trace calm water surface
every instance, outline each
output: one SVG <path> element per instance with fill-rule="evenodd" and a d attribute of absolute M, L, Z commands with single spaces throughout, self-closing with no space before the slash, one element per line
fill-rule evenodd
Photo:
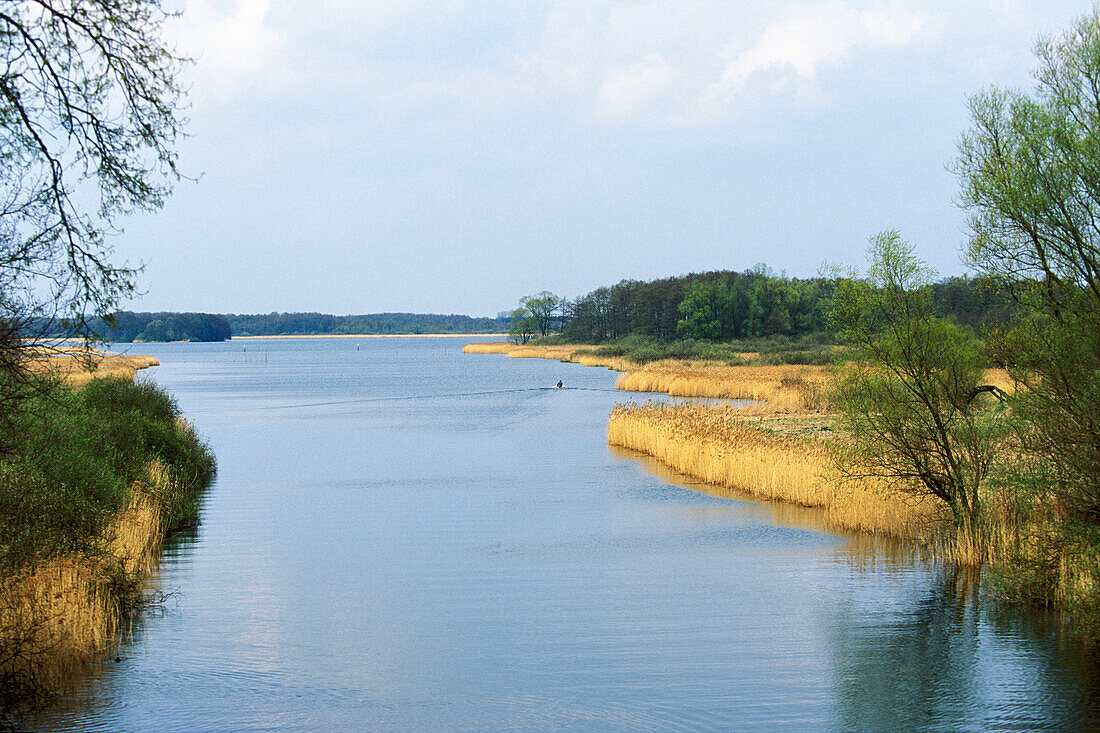
<path fill-rule="evenodd" d="M 708 493 L 639 456 L 610 450 L 604 441 L 608 411 L 619 400 L 612 372 L 543 360 L 460 354 L 462 339 L 256 340 L 221 344 L 140 345 L 163 362 L 147 374 L 170 389 L 219 457 L 219 476 L 207 494 L 200 528 L 170 544 L 156 585 L 171 596 L 161 611 L 139 621 L 113 661 L 92 672 L 72 695 L 28 725 L 29 730 L 149 731 L 630 729 L 831 730 L 1085 730 L 1100 726 L 1097 661 L 1060 634 L 1051 619 L 998 608 L 983 597 L 976 578 L 945 572 L 863 539 L 826 533 L 815 513 Z M 567 390 L 546 389 L 561 378 Z"/>

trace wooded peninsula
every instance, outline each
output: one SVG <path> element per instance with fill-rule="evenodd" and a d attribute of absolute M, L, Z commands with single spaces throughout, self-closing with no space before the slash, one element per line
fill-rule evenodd
<path fill-rule="evenodd" d="M 479 334 L 500 333 L 508 330 L 508 319 L 437 314 L 387 313 L 342 316 L 318 313 L 218 314 L 186 312 L 145 312 L 119 311 L 108 317 L 98 318 L 90 322 L 85 332 L 104 342 L 113 343 L 184 341 L 213 342 L 228 340 L 234 336 L 340 335 Z M 62 326 L 61 333 L 68 333 L 72 329 Z"/>

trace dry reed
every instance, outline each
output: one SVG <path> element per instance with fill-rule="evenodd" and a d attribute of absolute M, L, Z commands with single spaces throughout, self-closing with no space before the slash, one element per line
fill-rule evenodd
<path fill-rule="evenodd" d="M 113 646 L 128 608 L 134 603 L 138 587 L 154 568 L 164 532 L 160 505 L 148 491 L 170 491 L 172 480 L 165 466 L 154 460 L 148 467 L 146 483 L 134 487 L 129 505 L 113 520 L 97 544 L 102 549 L 96 554 L 51 559 L 0 580 L 0 680 L 25 688 L 8 693 L 38 696 L 60 689 L 77 672 L 102 658 Z"/>
<path fill-rule="evenodd" d="M 825 367 L 787 365 L 769 366 L 735 366 L 701 365 L 679 362 L 657 362 L 618 377 L 617 388 L 625 391 L 662 392 L 673 396 L 744 399 L 760 403 L 755 407 L 774 413 L 785 413 L 822 411 L 826 408 L 825 389 L 828 377 Z"/>
<path fill-rule="evenodd" d="M 577 353 L 581 346 L 520 346 L 498 343 L 468 345 L 466 353 L 507 353 L 510 357 L 547 358 L 622 371 L 616 387 L 625 391 L 666 393 L 670 396 L 752 400 L 751 406 L 739 408 L 620 404 L 612 412 L 608 428 L 609 443 L 648 454 L 683 474 L 757 497 L 822 508 L 831 527 L 917 541 L 939 556 L 972 566 L 989 561 L 1020 544 L 1008 522 L 995 527 L 981 539 L 944 531 L 943 509 L 876 481 L 841 481 L 831 478 L 828 444 L 820 438 L 822 423 L 830 422 L 828 396 L 830 373 L 828 367 L 805 365 L 730 365 L 665 359 L 641 365 L 622 358 Z M 987 370 L 985 381 L 1011 393 L 1016 386 L 1004 370 Z"/>
<path fill-rule="evenodd" d="M 26 360 L 28 368 L 32 373 L 41 374 L 51 373 L 63 379 L 72 387 L 80 387 L 97 378 L 120 377 L 132 380 L 138 370 L 160 365 L 158 359 L 144 355 L 123 355 L 106 352 L 86 351 L 79 349 L 68 349 L 63 352 L 35 356 Z"/>
<path fill-rule="evenodd" d="M 462 353 L 473 354 L 505 354 L 516 347 L 511 342 L 484 342 L 482 343 L 468 343 L 462 348 Z"/>
<path fill-rule="evenodd" d="M 506 342 L 490 342 L 486 343 L 469 343 L 464 346 L 463 353 L 478 354 L 504 354 L 512 358 L 539 358 L 579 364 L 587 366 L 605 367 L 612 370 L 624 372 L 640 368 L 638 364 L 620 357 L 599 356 L 588 353 L 577 353 L 591 347 L 580 345 L 556 345 L 552 346 L 534 345 L 519 345 Z"/>
<path fill-rule="evenodd" d="M 834 527 L 910 539 L 924 539 L 935 513 L 929 505 L 915 504 L 878 482 L 839 482 L 828 479 L 828 447 L 820 440 L 775 434 L 753 428 L 744 421 L 743 412 L 730 408 L 710 408 L 688 405 L 620 404 L 612 410 L 608 428 L 608 442 L 652 455 L 681 473 L 758 497 L 825 509 L 827 521 Z"/>
<path fill-rule="evenodd" d="M 573 345 L 539 346 L 527 345 L 513 345 L 513 347 L 507 354 L 509 358 L 538 358 L 555 360 L 560 361 L 568 361 L 576 350 L 581 347 Z"/>

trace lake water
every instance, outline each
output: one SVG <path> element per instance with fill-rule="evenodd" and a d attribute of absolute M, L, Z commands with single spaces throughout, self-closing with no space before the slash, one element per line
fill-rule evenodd
<path fill-rule="evenodd" d="M 1100 687 L 1095 656 L 1075 647 L 1051 617 L 1000 608 L 986 597 L 974 575 L 947 572 L 864 538 L 825 532 L 816 512 L 722 496 L 662 470 L 654 461 L 607 448 L 605 433 L 609 409 L 630 396 L 613 390 L 615 373 L 550 361 L 461 354 L 462 339 L 330 339 L 134 346 L 163 363 L 144 374 L 170 389 L 219 457 L 219 475 L 207 493 L 200 527 L 170 543 L 155 585 L 171 595 L 160 610 L 139 621 L 113 660 L 92 671 L 72 694 L 28 725 L 29 730 L 128 731 L 513 730 L 1080 730 L 1100 727 Z"/>

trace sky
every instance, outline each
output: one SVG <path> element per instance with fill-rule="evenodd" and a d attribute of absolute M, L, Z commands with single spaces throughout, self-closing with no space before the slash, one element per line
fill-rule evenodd
<path fill-rule="evenodd" d="M 643 280 L 720 269 L 743 271 L 760 263 L 793 277 L 813 277 L 824 265 L 861 266 L 869 236 L 896 228 L 942 276 L 964 273 L 961 253 L 967 239 L 966 214 L 954 203 L 960 186 L 950 167 L 968 123 L 967 97 L 995 85 L 1030 91 L 1034 44 L 1041 34 L 1057 34 L 1092 7 L 1089 2 L 1013 0 L 959 2 L 814 0 L 697 2 L 466 2 L 459 0 L 177 0 L 181 14 L 164 29 L 171 45 L 195 62 L 184 71 L 189 136 L 177 147 L 184 179 L 161 211 L 129 218 L 113 242 L 116 262 L 144 265 L 139 296 L 127 309 L 251 313 L 310 311 L 345 314 L 399 311 L 492 315 L 514 308 L 521 296 L 547 290 L 572 298 L 624 279 Z"/>

